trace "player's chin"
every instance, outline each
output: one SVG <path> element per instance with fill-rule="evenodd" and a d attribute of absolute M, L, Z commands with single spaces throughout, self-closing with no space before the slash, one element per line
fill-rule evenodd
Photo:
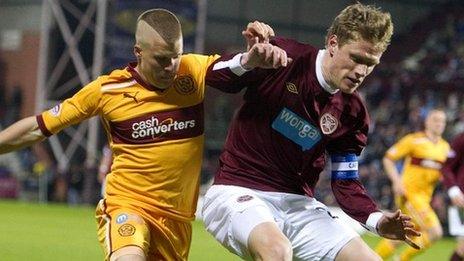
<path fill-rule="evenodd" d="M 340 91 L 346 94 L 353 94 L 356 90 L 359 87 L 357 86 L 353 87 L 349 86 L 343 86 L 343 84 L 340 88 Z"/>
<path fill-rule="evenodd" d="M 161 89 L 166 89 L 170 87 L 174 82 L 174 78 L 170 79 L 162 79 L 158 80 L 155 86 L 156 86 Z"/>

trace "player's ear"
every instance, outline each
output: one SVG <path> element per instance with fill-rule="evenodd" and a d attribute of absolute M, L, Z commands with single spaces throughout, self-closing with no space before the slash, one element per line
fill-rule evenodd
<path fill-rule="evenodd" d="M 135 44 L 134 47 L 133 51 L 135 56 L 136 56 L 137 60 L 141 59 L 142 54 L 142 50 L 138 44 Z"/>
<path fill-rule="evenodd" d="M 333 56 L 338 47 L 338 39 L 336 35 L 334 34 L 330 36 L 327 41 L 327 49 L 331 57 Z"/>

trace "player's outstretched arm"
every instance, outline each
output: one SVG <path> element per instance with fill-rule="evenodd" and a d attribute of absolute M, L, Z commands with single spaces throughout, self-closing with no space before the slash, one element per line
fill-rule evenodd
<path fill-rule="evenodd" d="M 390 239 L 397 240 L 402 240 L 412 247 L 416 249 L 420 249 L 420 247 L 411 240 L 411 237 L 417 237 L 421 235 L 417 230 L 415 230 L 413 222 L 411 221 L 411 217 L 401 213 L 401 210 L 397 210 L 396 212 L 392 213 L 388 213 L 384 212 L 383 215 L 379 221 L 377 226 L 377 230 L 380 236 Z"/>
<path fill-rule="evenodd" d="M 243 54 L 240 61 L 241 65 L 244 69 L 249 70 L 256 68 L 275 69 L 281 67 L 286 67 L 291 60 L 287 55 L 286 51 L 278 47 L 268 43 L 258 43 L 253 45 L 249 51 Z"/>
<path fill-rule="evenodd" d="M 401 179 L 400 174 L 399 174 L 394 161 L 385 156 L 382 161 L 385 172 L 392 183 L 392 188 L 395 195 L 398 196 L 402 197 L 406 194 L 405 193 L 404 187 Z"/>
<path fill-rule="evenodd" d="M 0 132 L 0 154 L 7 153 L 33 144 L 46 138 L 45 137 L 40 130 L 35 116 L 31 116 L 18 121 L 10 126 L 4 130 Z"/>

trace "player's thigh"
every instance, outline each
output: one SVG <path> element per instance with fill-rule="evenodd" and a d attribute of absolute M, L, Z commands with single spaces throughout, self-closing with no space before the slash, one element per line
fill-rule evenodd
<path fill-rule="evenodd" d="M 406 201 L 404 202 L 403 207 L 404 212 L 412 217 L 413 221 L 422 231 L 427 231 L 428 233 L 431 229 L 433 233 L 439 233 L 441 230 L 441 225 L 437 216 L 430 204 L 429 198 L 425 196 L 417 195 L 418 196 L 411 197 Z"/>
<path fill-rule="evenodd" d="M 372 260 L 374 261 L 383 260 L 359 237 L 355 237 L 346 244 L 339 252 L 336 257 L 335 261 L 345 261 Z"/>
<path fill-rule="evenodd" d="M 340 223 L 338 218 L 331 215 L 326 206 L 320 203 L 316 202 L 316 204 L 310 203 L 304 208 L 299 209 L 287 217 L 284 229 L 284 234 L 292 241 L 294 260 L 334 260 L 338 253 L 348 242 L 354 238 L 359 238 L 359 235 L 352 229 L 344 224 Z"/>
<path fill-rule="evenodd" d="M 260 257 L 260 260 L 267 260 L 268 258 L 272 258 L 278 260 L 292 260 L 292 247 L 291 243 L 288 239 L 282 232 L 278 226 L 275 222 L 265 222 L 257 225 L 253 228 L 249 235 L 248 240 L 248 250 L 253 257 Z"/>
<path fill-rule="evenodd" d="M 248 239 L 253 229 L 258 225 L 266 222 L 275 223 L 272 212 L 264 201 L 259 198 L 254 191 L 246 188 L 234 186 L 214 185 L 209 189 L 204 198 L 204 204 L 202 210 L 202 214 L 206 229 L 210 233 L 224 246 L 232 252 L 244 258 L 249 258 L 249 253 L 247 248 L 248 244 Z"/>
<path fill-rule="evenodd" d="M 112 208 L 112 212 L 107 212 L 105 204 L 98 204 L 96 212 L 96 219 L 98 227 L 98 238 L 106 259 L 107 261 L 114 252 L 127 246 L 135 246 L 141 249 L 144 254 L 148 253 L 150 239 L 149 226 L 142 216 L 140 214 L 133 210 L 125 208 Z"/>

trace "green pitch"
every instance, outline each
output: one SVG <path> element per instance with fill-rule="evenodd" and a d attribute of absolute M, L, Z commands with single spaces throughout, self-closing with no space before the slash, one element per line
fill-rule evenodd
<path fill-rule="evenodd" d="M 96 227 L 93 208 L 85 207 L 70 207 L 62 205 L 42 205 L 9 201 L 0 201 L 0 260 L 13 261 L 26 260 L 30 261 L 43 260 L 65 260 L 69 261 L 76 260 L 102 260 L 102 253 L 96 238 Z M 202 223 L 197 221 L 193 223 L 193 239 L 190 256 L 190 260 L 194 261 L 215 260 L 240 260 L 220 246 L 204 229 Z M 444 239 L 435 244 L 432 249 L 420 256 L 415 260 L 447 260 L 454 246 L 454 241 L 450 239 Z M 370 246 L 374 246 L 379 239 L 374 236 L 363 236 Z"/>

